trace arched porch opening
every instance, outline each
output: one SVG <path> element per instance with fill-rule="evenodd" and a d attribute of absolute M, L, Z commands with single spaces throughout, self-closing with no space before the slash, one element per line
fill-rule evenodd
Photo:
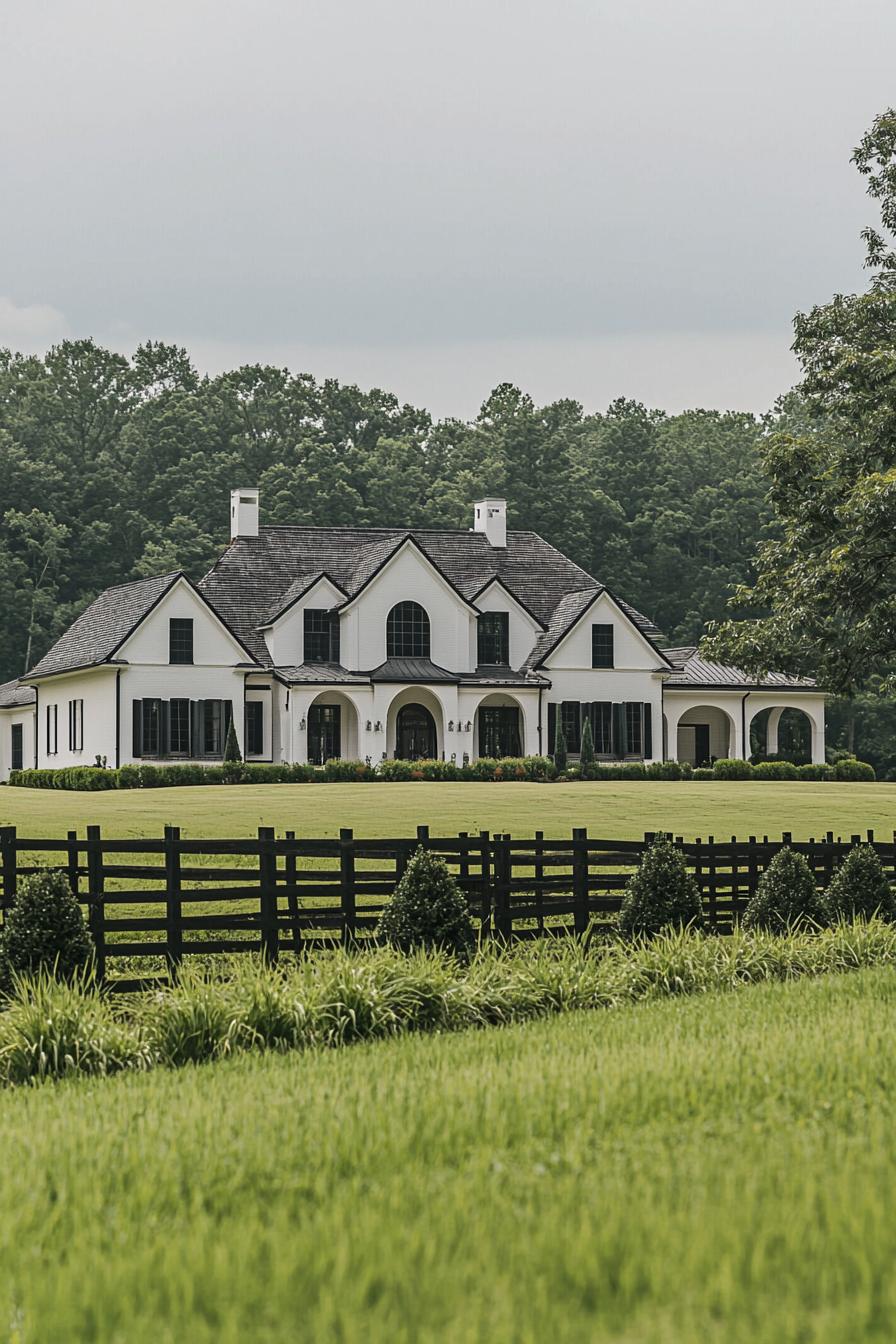
<path fill-rule="evenodd" d="M 758 759 L 778 758 L 789 760 L 796 764 L 805 764 L 818 759 L 819 751 L 817 738 L 818 726 L 812 714 L 808 710 L 792 705 L 767 706 L 757 712 L 751 720 L 749 730 L 749 746 L 751 757 Z"/>
<path fill-rule="evenodd" d="M 506 693 L 492 693 L 480 700 L 475 710 L 473 736 L 477 757 L 495 758 L 523 756 L 524 725 L 522 708 L 516 698 Z"/>
<path fill-rule="evenodd" d="M 345 694 L 334 690 L 326 690 L 312 701 L 305 716 L 307 759 L 309 763 L 319 765 L 330 759 L 357 759 L 359 750 L 359 722 L 356 707 Z"/>
<path fill-rule="evenodd" d="M 437 759 L 444 753 L 444 718 L 441 703 L 436 695 L 425 686 L 410 686 L 399 692 L 389 705 L 386 722 L 387 754 L 397 759 L 422 759 L 430 757 Z"/>
<path fill-rule="evenodd" d="M 699 766 L 710 765 L 715 759 L 728 758 L 734 754 L 736 742 L 736 725 L 730 713 L 720 706 L 700 705 L 688 709 L 677 719 L 675 754 L 677 760 Z"/>

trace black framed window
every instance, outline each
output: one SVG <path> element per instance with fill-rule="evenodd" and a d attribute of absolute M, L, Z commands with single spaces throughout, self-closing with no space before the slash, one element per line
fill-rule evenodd
<path fill-rule="evenodd" d="M 58 707 L 55 703 L 46 706 L 46 750 L 48 755 L 58 754 Z"/>
<path fill-rule="evenodd" d="M 19 724 L 11 725 L 11 752 L 10 757 L 12 770 L 19 770 L 23 769 L 24 752 L 23 748 L 24 742 L 23 725 Z"/>
<path fill-rule="evenodd" d="M 639 702 L 628 702 L 624 703 L 625 722 L 626 750 L 627 754 L 639 756 L 643 756 L 643 704 Z"/>
<path fill-rule="evenodd" d="M 339 662 L 339 619 L 337 614 L 324 609 L 306 608 L 304 612 L 304 636 L 303 657 L 305 663 L 318 663 Z"/>
<path fill-rule="evenodd" d="M 79 751 L 83 749 L 83 699 L 76 699 L 68 701 L 68 743 L 70 751 Z"/>
<path fill-rule="evenodd" d="M 224 735 L 225 731 L 223 724 L 223 702 L 219 700 L 206 700 L 202 702 L 201 721 L 203 755 L 212 756 L 218 756 L 223 754 Z"/>
<path fill-rule="evenodd" d="M 142 703 L 141 755 L 146 756 L 159 756 L 162 752 L 162 700 L 154 698 L 145 698 Z"/>
<path fill-rule="evenodd" d="M 592 624 L 592 668 L 611 668 L 615 667 L 614 656 L 614 628 L 612 624 Z"/>
<path fill-rule="evenodd" d="M 572 753 L 580 752 L 581 736 L 581 706 L 579 702 L 562 702 L 560 708 L 561 722 L 567 746 L 567 750 Z"/>
<path fill-rule="evenodd" d="M 509 615 L 505 612 L 484 612 L 478 616 L 478 646 L 477 661 L 479 665 L 490 666 L 509 666 Z"/>
<path fill-rule="evenodd" d="M 261 700 L 246 701 L 246 755 L 258 755 L 264 754 L 264 704 Z"/>
<path fill-rule="evenodd" d="M 612 755 L 614 750 L 613 743 L 612 702 L 592 702 L 588 708 L 595 753 L 608 756 Z"/>
<path fill-rule="evenodd" d="M 311 706 L 308 715 L 308 760 L 314 764 L 322 764 L 327 760 L 340 758 L 341 754 L 341 705 L 316 704 Z"/>
<path fill-rule="evenodd" d="M 479 709 L 479 755 L 483 757 L 499 758 L 504 757 L 516 757 L 521 755 L 519 720 L 519 711 L 516 707 L 498 706 L 486 706 Z"/>
<path fill-rule="evenodd" d="M 189 618 L 170 618 L 169 623 L 169 663 L 174 664 L 192 664 L 194 660 L 193 639 L 193 620 Z"/>
<path fill-rule="evenodd" d="M 430 624 L 428 615 L 424 608 L 414 601 L 403 601 L 394 606 L 388 615 L 386 636 L 387 658 L 400 657 L 430 657 Z"/>
<path fill-rule="evenodd" d="M 173 756 L 187 756 L 191 755 L 190 703 L 189 699 L 179 698 L 169 701 L 169 753 Z"/>

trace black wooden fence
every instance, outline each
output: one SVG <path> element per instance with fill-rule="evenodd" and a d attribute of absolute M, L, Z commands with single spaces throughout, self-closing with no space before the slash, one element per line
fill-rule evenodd
<path fill-rule="evenodd" d="M 0 827 L 0 912 L 12 905 L 20 878 L 45 865 L 64 869 L 85 910 L 96 948 L 99 976 L 121 987 L 132 985 L 135 968 L 174 974 L 185 955 L 225 952 L 262 951 L 273 962 L 283 953 L 295 954 L 337 944 L 352 945 L 371 941 L 380 911 L 418 845 L 441 855 L 455 876 L 484 935 L 512 939 L 581 932 L 606 922 L 620 907 L 623 889 L 654 835 L 638 840 L 595 839 L 580 827 L 569 838 L 521 837 L 484 832 L 439 838 L 420 826 L 414 838 L 362 839 L 343 829 L 338 838 L 314 839 L 261 827 L 255 837 L 240 839 L 184 839 L 178 827 L 166 827 L 163 838 L 111 839 L 91 825 L 82 838 L 72 830 L 64 840 L 21 837 L 14 827 Z M 874 845 L 891 880 L 896 882 L 896 836 L 885 842 L 868 835 L 793 841 L 787 832 L 780 838 L 674 840 L 701 890 L 707 921 L 721 933 L 730 932 L 773 856 L 786 844 L 805 855 L 820 887 L 826 886 L 840 860 L 863 838 Z"/>

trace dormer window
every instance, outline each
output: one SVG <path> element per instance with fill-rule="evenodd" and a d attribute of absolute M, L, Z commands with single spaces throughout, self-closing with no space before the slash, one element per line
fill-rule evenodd
<path fill-rule="evenodd" d="M 478 618 L 478 641 L 477 664 L 483 666 L 509 666 L 509 617 L 508 612 L 482 612 Z"/>
<path fill-rule="evenodd" d="M 303 662 L 308 663 L 340 663 L 339 619 L 338 614 L 325 609 L 306 608 L 304 612 L 304 641 Z"/>
<path fill-rule="evenodd" d="M 403 601 L 394 606 L 387 617 L 386 640 L 386 658 L 404 657 L 425 658 L 430 657 L 430 624 L 428 615 L 424 608 L 414 601 Z"/>

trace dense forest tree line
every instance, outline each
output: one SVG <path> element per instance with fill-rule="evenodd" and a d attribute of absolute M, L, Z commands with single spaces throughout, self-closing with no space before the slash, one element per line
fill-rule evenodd
<path fill-rule="evenodd" d="M 63 342 L 42 358 L 0 353 L 0 479 L 4 483 L 0 539 L 0 681 L 21 674 L 98 592 L 108 585 L 180 567 L 197 579 L 213 564 L 229 536 L 229 489 L 242 483 L 260 486 L 263 523 L 468 527 L 472 501 L 486 493 L 507 497 L 511 527 L 534 529 L 654 619 L 672 643 L 694 643 L 709 621 L 722 618 L 731 591 L 754 581 L 750 562 L 758 542 L 769 535 L 771 512 L 757 444 L 800 412 L 791 398 L 763 423 L 748 414 L 696 410 L 673 416 L 621 399 L 602 414 L 588 414 L 572 399 L 541 407 L 510 384 L 494 389 L 474 421 L 439 420 L 389 394 L 254 365 L 212 377 L 200 376 L 183 349 L 150 342 L 130 359 L 84 340 Z"/>

